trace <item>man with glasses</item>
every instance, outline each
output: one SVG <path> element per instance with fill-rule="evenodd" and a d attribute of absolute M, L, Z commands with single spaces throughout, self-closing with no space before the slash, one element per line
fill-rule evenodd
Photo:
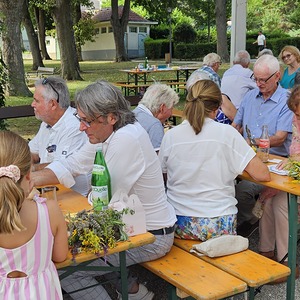
<path fill-rule="evenodd" d="M 129 195 L 136 194 L 140 199 L 146 214 L 146 229 L 155 235 L 156 239 L 154 243 L 126 251 L 126 263 L 130 265 L 159 258 L 165 255 L 172 248 L 174 237 L 174 225 L 176 221 L 175 210 L 167 200 L 161 168 L 157 155 L 151 143 L 149 136 L 142 126 L 137 122 L 134 114 L 130 108 L 130 104 L 124 97 L 119 89 L 105 81 L 97 81 L 75 95 L 77 110 L 76 116 L 80 124 L 80 130 L 86 133 L 90 142 L 64 160 L 56 161 L 49 165 L 60 165 L 59 172 L 55 174 L 48 169 L 41 173 L 36 182 L 43 185 L 42 178 L 58 177 L 63 174 L 65 178 L 72 180 L 72 175 L 91 171 L 98 143 L 102 143 L 103 154 L 111 177 L 112 194 L 121 188 Z M 65 278 L 61 281 L 62 287 L 66 292 L 71 292 L 80 288 L 88 288 L 82 291 L 72 293 L 72 299 L 110 299 L 103 288 L 99 285 L 93 286 L 98 283 L 94 277 L 99 275 L 99 272 L 75 272 L 74 274 Z M 129 300 L 153 300 L 154 294 L 143 285 L 138 283 L 135 277 L 129 275 L 128 282 Z M 115 265 L 119 264 L 119 254 L 106 256 L 107 261 Z M 117 290 L 120 291 L 120 280 L 114 280 Z M 90 265 L 99 265 L 103 260 L 96 260 Z"/>
<path fill-rule="evenodd" d="M 280 68 L 278 60 L 273 56 L 267 54 L 260 57 L 254 65 L 252 79 L 258 87 L 246 93 L 243 99 L 232 124 L 237 129 L 242 131 L 244 138 L 247 139 L 246 125 L 249 129 L 257 145 L 262 132 L 262 126 L 267 124 L 270 138 L 270 153 L 286 157 L 288 153 L 289 146 L 291 141 L 292 123 L 293 114 L 289 109 L 286 103 L 288 96 L 288 91 L 280 86 L 279 82 L 280 78 Z M 245 236 L 249 236 L 258 226 L 258 220 L 252 213 L 252 209 L 255 204 L 255 196 L 261 192 L 262 186 L 246 181 L 241 181 L 236 187 L 236 197 L 238 200 L 238 234 Z"/>
<path fill-rule="evenodd" d="M 35 90 L 32 105 L 36 118 L 42 121 L 38 132 L 34 138 L 29 142 L 34 165 L 33 172 L 44 168 L 55 159 L 64 159 L 82 146 L 87 140 L 86 135 L 79 130 L 78 122 L 74 116 L 75 109 L 70 106 L 70 98 L 68 89 L 64 80 L 58 77 L 48 77 L 36 81 L 35 86 Z M 80 175 L 75 178 L 75 184 L 71 187 L 76 191 L 85 195 L 89 192 L 90 177 L 87 175 Z M 49 180 L 46 184 L 53 184 Z"/>

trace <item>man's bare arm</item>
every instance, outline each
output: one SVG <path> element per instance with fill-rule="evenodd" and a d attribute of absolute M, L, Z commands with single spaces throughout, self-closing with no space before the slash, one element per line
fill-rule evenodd
<path fill-rule="evenodd" d="M 31 180 L 33 184 L 33 186 L 39 186 L 53 184 L 59 184 L 59 180 L 51 169 L 45 168 L 45 169 L 31 173 Z"/>

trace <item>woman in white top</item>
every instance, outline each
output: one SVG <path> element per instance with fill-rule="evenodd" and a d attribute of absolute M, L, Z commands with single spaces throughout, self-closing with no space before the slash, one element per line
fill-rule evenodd
<path fill-rule="evenodd" d="M 162 142 L 159 157 L 166 182 L 168 200 L 174 206 L 178 220 L 175 227 L 175 233 L 178 237 L 186 239 L 206 240 L 213 237 L 225 234 L 236 234 L 236 216 L 237 212 L 234 185 L 234 179 L 245 170 L 257 181 L 270 181 L 269 169 L 257 158 L 255 153 L 239 133 L 232 127 L 213 121 L 222 102 L 222 96 L 219 88 L 212 80 L 200 80 L 191 87 L 187 96 L 184 112 L 185 120 L 179 125 L 166 133 Z"/>

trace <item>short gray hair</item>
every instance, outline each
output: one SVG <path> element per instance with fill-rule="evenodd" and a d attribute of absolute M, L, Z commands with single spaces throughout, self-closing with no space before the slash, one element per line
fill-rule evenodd
<path fill-rule="evenodd" d="M 172 88 L 165 84 L 157 83 L 153 83 L 155 84 L 150 85 L 144 95 L 142 99 L 139 103 L 140 103 L 146 106 L 152 113 L 156 113 L 159 109 L 162 104 L 165 104 L 167 108 L 170 108 L 177 104 L 179 100 L 179 96 L 178 95 Z"/>
<path fill-rule="evenodd" d="M 221 62 L 221 58 L 218 54 L 214 53 L 210 53 L 206 55 L 203 59 L 203 65 L 206 65 L 211 66 L 216 63 Z"/>
<path fill-rule="evenodd" d="M 116 116 L 117 120 L 116 124 L 114 126 L 114 131 L 128 124 L 132 124 L 135 122 L 135 118 L 134 114 L 131 110 L 129 101 L 126 100 L 119 89 L 111 84 L 104 80 L 100 80 L 89 85 L 84 89 L 80 91 L 75 94 L 75 98 L 76 106 L 88 117 L 95 118 L 100 115 L 106 116 L 111 113 Z"/>
<path fill-rule="evenodd" d="M 65 80 L 60 77 L 54 77 L 53 76 L 49 77 L 40 79 L 35 82 L 35 87 L 42 86 L 44 87 L 42 94 L 43 98 L 48 102 L 52 99 L 56 99 L 58 103 L 61 108 L 68 108 L 70 105 L 70 96 L 68 88 L 66 84 Z"/>
<path fill-rule="evenodd" d="M 258 58 L 261 57 L 261 56 L 266 54 L 274 56 L 273 55 L 273 53 L 271 49 L 268 49 L 266 48 L 262 50 L 258 53 Z"/>
<path fill-rule="evenodd" d="M 259 58 L 257 60 L 254 65 L 254 71 L 256 68 L 261 69 L 265 69 L 270 71 L 271 72 L 275 72 L 280 70 L 280 67 L 279 62 L 277 58 L 271 55 L 268 54 L 264 54 L 266 55 L 263 55 Z"/>
<path fill-rule="evenodd" d="M 250 55 L 248 51 L 244 50 L 239 50 L 235 55 L 233 62 L 235 64 L 239 64 L 243 66 L 244 67 L 248 67 L 248 66 L 250 63 Z"/>
<path fill-rule="evenodd" d="M 186 83 L 186 88 L 188 92 L 192 86 L 197 82 L 201 80 L 210 80 L 210 78 L 207 72 L 200 70 L 196 70 L 191 74 Z"/>

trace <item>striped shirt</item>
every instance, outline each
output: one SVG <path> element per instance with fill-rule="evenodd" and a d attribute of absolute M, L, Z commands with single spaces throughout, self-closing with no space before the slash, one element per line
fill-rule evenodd
<path fill-rule="evenodd" d="M 58 275 L 54 264 L 51 259 L 54 239 L 51 229 L 47 207 L 45 203 L 46 199 L 35 197 L 38 209 L 38 219 L 36 232 L 33 237 L 25 244 L 17 248 L 11 249 L 5 249 L 0 247 L 0 294 L 2 300 L 27 300 L 31 299 L 38 300 L 55 300 L 62 299 L 62 293 Z M 15 278 L 8 278 L 7 275 L 13 271 L 19 271 L 27 274 L 27 277 Z"/>

